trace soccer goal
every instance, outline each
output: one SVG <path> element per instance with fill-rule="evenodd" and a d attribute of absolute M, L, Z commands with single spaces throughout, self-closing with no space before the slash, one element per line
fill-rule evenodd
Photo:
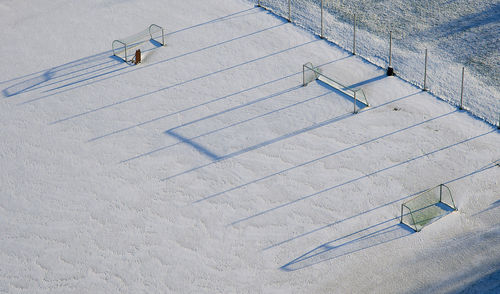
<path fill-rule="evenodd" d="M 440 184 L 440 185 L 425 191 L 419 194 L 412 199 L 406 202 L 401 205 L 401 223 L 405 224 L 417 232 L 418 232 L 425 226 L 453 211 L 457 210 L 450 190 L 445 184 Z"/>
<path fill-rule="evenodd" d="M 114 40 L 112 44 L 113 55 L 119 57 L 125 61 L 129 62 L 128 58 L 134 55 L 131 50 L 137 47 L 143 43 L 149 41 L 154 42 L 158 45 L 165 46 L 165 34 L 163 28 L 155 24 L 151 24 L 148 28 L 140 32 L 128 37 L 120 39 Z"/>
<path fill-rule="evenodd" d="M 314 67 L 312 63 L 308 62 L 303 65 L 303 86 L 307 86 L 312 81 L 318 80 L 339 91 L 353 99 L 354 109 L 354 113 L 357 113 L 360 109 L 364 109 L 370 106 L 367 99 L 363 89 L 346 86 L 330 77 L 322 73 L 321 69 L 318 67 Z M 357 107 L 357 103 L 361 103 L 362 107 Z"/>

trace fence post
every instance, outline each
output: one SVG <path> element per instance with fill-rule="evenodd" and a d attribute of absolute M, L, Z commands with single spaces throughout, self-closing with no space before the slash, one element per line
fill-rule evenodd
<path fill-rule="evenodd" d="M 357 113 L 356 110 L 356 92 L 354 92 L 354 112 L 352 113 L 356 114 Z"/>
<path fill-rule="evenodd" d="M 461 94 L 460 105 L 460 109 L 463 110 L 463 97 L 464 81 L 464 67 L 462 67 L 462 73 L 461 90 Z"/>
<path fill-rule="evenodd" d="M 288 0 L 288 21 L 291 22 L 291 0 Z"/>
<path fill-rule="evenodd" d="M 401 205 L 401 212 L 400 223 L 403 223 L 403 205 Z"/>
<path fill-rule="evenodd" d="M 425 49 L 425 59 L 424 76 L 424 80 L 423 91 L 427 91 L 428 90 L 426 85 L 427 75 L 427 65 L 428 55 L 428 51 L 429 50 Z"/>
<path fill-rule="evenodd" d="M 319 37 L 324 38 L 324 34 L 323 21 L 323 13 L 324 5 L 323 0 L 321 0 L 321 36 Z"/>
<path fill-rule="evenodd" d="M 305 63 L 303 66 L 303 86 L 306 86 L 305 79 Z"/>
<path fill-rule="evenodd" d="M 353 36 L 353 55 L 356 55 L 356 14 L 354 14 L 354 23 L 353 27 L 354 25 Z"/>
<path fill-rule="evenodd" d="M 387 74 L 388 76 L 392 76 L 394 73 L 394 71 L 392 67 L 392 31 L 390 31 L 390 36 L 389 53 L 389 65 L 387 70 Z"/>

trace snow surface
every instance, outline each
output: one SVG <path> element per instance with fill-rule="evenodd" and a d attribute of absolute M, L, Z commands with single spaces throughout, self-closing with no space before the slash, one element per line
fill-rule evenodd
<path fill-rule="evenodd" d="M 500 263 L 500 167 L 492 162 L 500 160 L 500 138 L 498 129 L 396 77 L 386 77 L 384 70 L 244 0 L 124 1 L 44 1 L 8 1 L 0 2 L 2 51 L 0 117 L 0 277 L 0 292 L 13 293 L 354 293 L 399 293 L 495 290 Z M 415 234 L 399 223 L 400 204 L 423 190 L 444 183 L 451 188 L 458 209 Z M 111 56 L 111 41 L 140 31 L 153 22 L 167 28 L 166 48 L 145 44 L 142 65 L 130 66 Z M 316 81 L 302 88 L 302 64 L 310 61 L 346 84 L 362 87 L 372 107 L 352 115 L 352 100 Z"/>

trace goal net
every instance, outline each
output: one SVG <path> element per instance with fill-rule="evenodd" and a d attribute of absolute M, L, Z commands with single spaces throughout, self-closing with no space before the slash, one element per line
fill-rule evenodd
<path fill-rule="evenodd" d="M 312 63 L 309 62 L 303 65 L 303 86 L 307 86 L 310 82 L 314 81 L 319 78 L 319 73 L 321 72 L 319 68 L 315 68 Z"/>
<path fill-rule="evenodd" d="M 453 211 L 457 210 L 456 206 L 455 206 L 451 192 L 449 188 L 443 184 L 442 184 L 419 194 L 412 199 L 402 204 L 401 209 L 401 223 L 405 224 L 417 232 L 421 230 L 425 226 Z"/>
<path fill-rule="evenodd" d="M 127 62 L 130 61 L 128 58 L 133 56 L 133 50 L 144 42 L 149 41 L 153 42 L 157 45 L 165 46 L 165 36 L 163 28 L 155 24 L 151 24 L 148 28 L 142 31 L 128 37 L 115 40 L 112 43 L 112 49 L 114 55 L 119 57 Z"/>
<path fill-rule="evenodd" d="M 370 106 L 363 90 L 364 89 L 351 87 L 343 84 L 324 74 L 318 67 L 314 67 L 312 63 L 308 62 L 303 65 L 303 86 L 307 86 L 311 81 L 318 80 L 339 91 L 344 94 L 353 99 L 354 109 L 354 113 L 358 113 L 358 110 L 363 109 Z M 359 108 L 357 105 L 359 102 L 361 105 Z"/>

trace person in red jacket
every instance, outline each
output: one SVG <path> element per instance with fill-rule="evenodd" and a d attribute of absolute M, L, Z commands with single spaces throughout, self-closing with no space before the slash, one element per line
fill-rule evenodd
<path fill-rule="evenodd" d="M 141 62 L 141 52 L 139 48 L 138 51 L 137 49 L 135 53 L 134 64 L 136 65 Z"/>

